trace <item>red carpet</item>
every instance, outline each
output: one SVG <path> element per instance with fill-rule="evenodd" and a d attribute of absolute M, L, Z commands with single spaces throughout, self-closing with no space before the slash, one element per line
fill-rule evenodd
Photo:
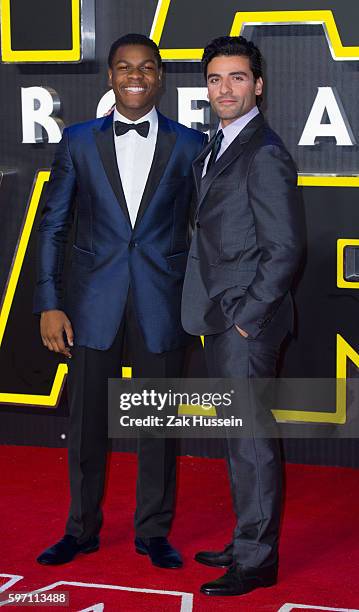
<path fill-rule="evenodd" d="M 81 555 L 68 565 L 56 567 L 42 567 L 35 562 L 36 554 L 62 536 L 68 505 L 67 470 L 66 450 L 1 446 L 0 453 L 2 535 L 1 540 L 0 588 L 11 579 L 4 575 L 19 575 L 24 578 L 9 590 L 30 591 L 61 581 L 79 583 L 83 585 L 59 585 L 56 590 L 68 591 L 71 605 L 67 608 L 45 606 L 38 609 L 79 611 L 84 610 L 120 612 L 191 612 L 223 610 L 248 612 L 261 611 L 266 612 L 312 610 L 311 606 L 348 610 L 359 609 L 359 543 L 358 529 L 359 505 L 358 472 L 350 469 L 300 466 L 287 466 L 287 491 L 281 543 L 280 577 L 278 585 L 269 589 L 261 589 L 240 598 L 210 598 L 199 593 L 199 584 L 221 575 L 221 570 L 201 566 L 192 560 L 195 551 L 206 548 L 219 548 L 230 539 L 233 522 L 227 477 L 224 461 L 192 458 L 181 458 L 177 513 L 170 541 L 182 551 L 185 563 L 183 570 L 156 570 L 146 558 L 135 554 L 133 548 L 133 520 L 136 462 L 134 455 L 114 453 L 112 457 L 105 507 L 105 522 L 101 537 L 101 550 L 94 555 Z M 148 589 L 156 592 L 142 592 L 135 589 Z M 291 608 L 287 603 L 301 604 Z"/>

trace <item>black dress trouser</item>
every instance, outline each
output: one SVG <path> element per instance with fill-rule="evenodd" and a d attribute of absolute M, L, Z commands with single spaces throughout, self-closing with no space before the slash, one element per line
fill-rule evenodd
<path fill-rule="evenodd" d="M 176 378 L 182 375 L 185 350 L 181 349 L 159 354 L 150 353 L 146 347 L 136 318 L 130 292 L 124 316 L 113 344 L 108 350 L 102 351 L 80 346 L 73 348 L 67 381 L 70 413 L 68 447 L 71 502 L 65 533 L 75 536 L 80 543 L 99 533 L 102 523 L 101 501 L 104 491 L 108 443 L 107 388 L 108 378 L 120 377 L 123 359 L 131 359 L 133 377 Z M 138 470 L 136 496 L 135 529 L 137 535 L 141 537 L 167 536 L 170 528 L 174 510 L 176 482 L 176 443 L 174 439 L 142 438 L 138 438 Z"/>

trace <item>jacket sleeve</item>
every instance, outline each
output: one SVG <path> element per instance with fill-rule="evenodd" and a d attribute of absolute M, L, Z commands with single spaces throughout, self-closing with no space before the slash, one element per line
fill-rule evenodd
<path fill-rule="evenodd" d="M 65 129 L 60 143 L 57 148 L 47 189 L 46 202 L 42 215 L 42 219 L 38 231 L 37 266 L 37 281 L 35 289 L 33 312 L 37 314 L 47 310 L 58 309 L 63 310 L 63 284 L 62 280 L 66 245 L 73 217 L 72 212 L 76 186 L 76 175 L 69 147 L 69 132 Z"/>
<path fill-rule="evenodd" d="M 256 275 L 243 297 L 239 300 L 234 312 L 234 322 L 250 335 L 254 339 L 270 321 L 284 297 L 288 292 L 302 256 L 304 245 L 304 220 L 302 204 L 297 185 L 297 173 L 291 157 L 283 147 L 276 145 L 267 145 L 259 149 L 252 161 L 248 175 L 248 195 L 254 221 L 257 243 L 260 254 Z"/>

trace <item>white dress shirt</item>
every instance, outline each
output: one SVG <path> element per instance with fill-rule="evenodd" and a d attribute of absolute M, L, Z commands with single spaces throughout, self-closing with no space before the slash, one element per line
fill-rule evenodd
<path fill-rule="evenodd" d="M 125 134 L 118 136 L 114 133 L 116 155 L 118 168 L 132 226 L 134 227 L 143 194 L 147 181 L 153 159 L 157 139 L 158 125 L 158 115 L 154 106 L 151 111 L 136 121 L 132 121 L 120 114 L 115 107 L 113 120 L 131 124 L 141 123 L 145 121 L 149 121 L 150 125 L 148 136 L 145 138 L 132 129 Z"/>
<path fill-rule="evenodd" d="M 229 124 L 225 127 L 223 127 L 219 124 L 217 131 L 222 130 L 224 136 L 221 143 L 221 147 L 218 153 L 216 160 L 221 156 L 234 140 L 238 135 L 253 118 L 259 114 L 259 110 L 257 106 L 255 106 L 247 113 Z M 210 152 L 205 160 L 204 166 L 203 168 L 202 177 L 205 175 L 210 155 Z"/>

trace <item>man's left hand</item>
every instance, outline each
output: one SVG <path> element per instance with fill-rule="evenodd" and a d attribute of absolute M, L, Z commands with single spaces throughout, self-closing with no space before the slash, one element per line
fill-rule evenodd
<path fill-rule="evenodd" d="M 235 326 L 237 330 L 242 336 L 246 338 L 248 337 L 248 333 L 240 328 L 238 325 L 235 325 Z"/>

